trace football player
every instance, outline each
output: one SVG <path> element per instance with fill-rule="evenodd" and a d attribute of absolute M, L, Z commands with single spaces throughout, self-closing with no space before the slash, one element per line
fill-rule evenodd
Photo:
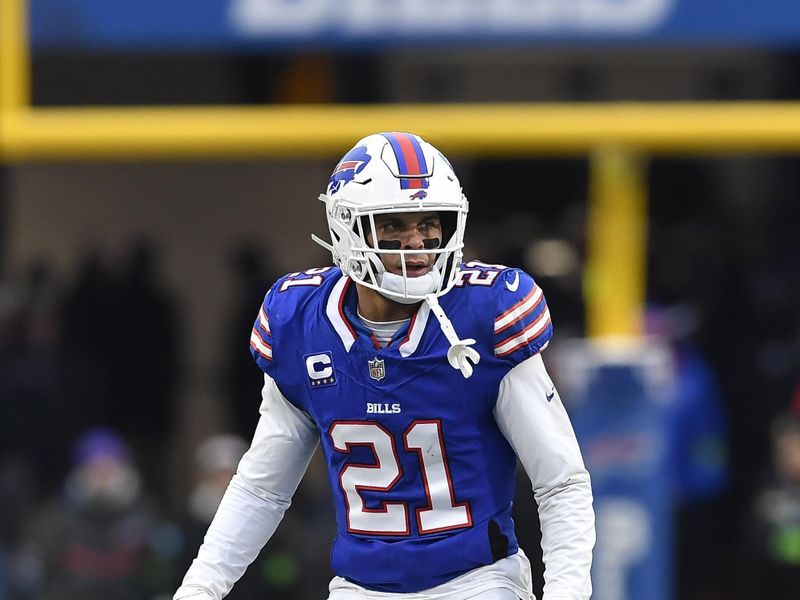
<path fill-rule="evenodd" d="M 272 285 L 258 313 L 250 340 L 251 353 L 265 377 L 259 421 L 252 445 L 242 460 L 194 562 L 174 599 L 218 599 L 225 596 L 277 527 L 317 445 L 322 445 L 335 501 L 338 530 L 330 558 L 335 576 L 330 585 L 330 600 L 407 598 L 523 600 L 533 599 L 530 564 L 516 540 L 511 514 L 517 458 L 529 476 L 540 516 L 545 574 L 544 600 L 588 599 L 591 592 L 590 565 L 595 536 L 590 482 L 570 422 L 540 356 L 552 336 L 551 318 L 541 288 L 522 270 L 477 262 L 461 264 L 468 203 L 449 162 L 437 149 L 414 134 L 384 132 L 361 139 L 338 163 L 323 196 L 331 241 L 311 236 L 331 252 L 335 266 L 288 274 Z"/>

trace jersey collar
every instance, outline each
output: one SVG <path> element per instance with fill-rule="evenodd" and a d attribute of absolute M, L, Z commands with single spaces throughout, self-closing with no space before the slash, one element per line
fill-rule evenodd
<path fill-rule="evenodd" d="M 353 321 L 353 317 L 348 317 L 348 293 L 352 284 L 352 280 L 344 274 L 334 285 L 328 298 L 325 311 L 327 317 L 348 353 L 358 337 L 357 328 Z M 418 348 L 428 320 L 430 309 L 426 302 L 422 302 L 419 308 L 412 318 L 405 336 L 397 343 L 392 343 L 389 348 L 397 347 L 401 356 L 406 357 L 413 355 Z M 355 309 L 351 312 L 355 315 Z"/>

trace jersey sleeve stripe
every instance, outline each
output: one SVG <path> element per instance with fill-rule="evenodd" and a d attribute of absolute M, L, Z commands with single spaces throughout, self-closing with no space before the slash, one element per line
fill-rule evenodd
<path fill-rule="evenodd" d="M 496 320 L 494 330 L 495 334 L 501 333 L 523 319 L 540 306 L 543 300 L 543 294 L 541 289 L 537 286 L 519 303 L 512 307 L 511 312 L 506 311 L 503 316 Z"/>
<path fill-rule="evenodd" d="M 263 304 L 258 314 L 258 320 L 260 325 L 264 330 L 267 334 L 271 336 L 271 331 L 269 325 L 269 321 L 263 306 Z"/>
<path fill-rule="evenodd" d="M 260 334 L 256 328 L 254 328 L 251 333 L 250 340 L 250 346 L 264 358 L 271 361 L 272 359 L 272 348 L 270 344 L 263 340 Z"/>
<path fill-rule="evenodd" d="M 541 315 L 520 332 L 495 345 L 494 350 L 494 354 L 499 357 L 505 356 L 510 354 L 526 344 L 535 341 L 537 337 L 547 330 L 551 323 L 549 308 L 545 308 Z"/>
<path fill-rule="evenodd" d="M 502 327 L 505 323 L 507 318 L 515 311 L 532 299 L 537 292 L 540 296 L 542 293 L 540 288 L 534 284 L 533 288 L 530 291 L 524 298 L 512 306 L 495 319 L 495 327 Z"/>

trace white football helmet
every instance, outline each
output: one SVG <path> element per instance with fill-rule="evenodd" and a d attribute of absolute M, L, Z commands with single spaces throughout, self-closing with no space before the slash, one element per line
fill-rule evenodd
<path fill-rule="evenodd" d="M 333 172 L 325 194 L 319 196 L 326 206 L 326 214 L 331 240 L 330 244 L 313 235 L 314 240 L 332 253 L 334 263 L 348 276 L 359 284 L 375 290 L 390 299 L 403 303 L 418 302 L 430 294 L 441 296 L 454 286 L 463 254 L 463 240 L 468 208 L 468 202 L 448 160 L 433 146 L 417 135 L 406 133 L 379 133 L 363 138 L 340 160 Z M 420 249 L 378 247 L 375 216 L 383 213 L 437 212 L 441 221 L 443 239 L 434 247 L 426 247 L 425 254 L 436 255 L 433 269 L 424 276 L 409 278 L 406 268 L 406 255 L 420 253 Z M 387 272 L 380 257 L 390 253 L 402 255 L 402 276 Z"/>

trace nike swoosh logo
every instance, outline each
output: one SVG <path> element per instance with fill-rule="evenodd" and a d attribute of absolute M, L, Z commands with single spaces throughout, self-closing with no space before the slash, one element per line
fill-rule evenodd
<path fill-rule="evenodd" d="M 512 292 L 516 292 L 519 286 L 519 274 L 517 271 L 514 275 L 514 279 L 513 282 L 510 282 L 506 281 L 505 284 L 508 290 Z"/>
<path fill-rule="evenodd" d="M 550 393 L 546 393 L 546 398 L 549 403 L 553 398 L 555 395 L 555 391 L 553 388 Z"/>

